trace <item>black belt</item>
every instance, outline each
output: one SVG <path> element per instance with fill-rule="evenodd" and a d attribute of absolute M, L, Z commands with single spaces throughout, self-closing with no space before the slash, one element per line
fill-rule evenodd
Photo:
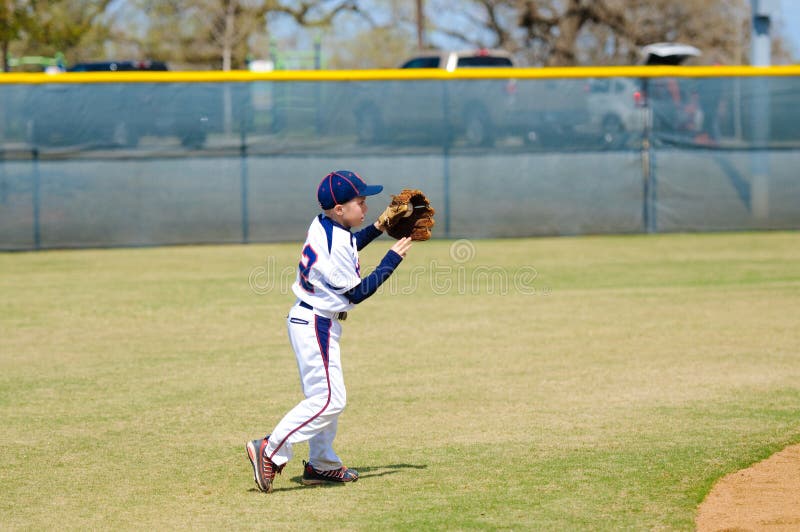
<path fill-rule="evenodd" d="M 334 318 L 342 321 L 347 319 L 347 312 L 338 312 L 340 313 L 335 313 L 332 317 Z M 310 305 L 301 299 L 299 303 L 300 306 L 313 311 L 315 309 Z"/>

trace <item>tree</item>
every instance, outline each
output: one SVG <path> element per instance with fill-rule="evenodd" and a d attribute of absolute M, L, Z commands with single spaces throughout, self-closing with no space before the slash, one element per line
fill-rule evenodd
<path fill-rule="evenodd" d="M 695 46 L 702 50 L 707 58 L 715 58 L 715 61 L 730 63 L 735 61 L 740 46 L 748 35 L 747 30 L 749 26 L 749 0 L 716 0 L 704 3 L 686 2 L 678 2 L 666 0 L 615 0 L 614 8 L 621 12 L 624 8 L 625 27 L 620 35 L 625 41 L 624 45 L 608 58 L 613 62 L 630 61 L 634 59 L 638 47 L 655 42 L 667 41 L 684 42 Z"/>
<path fill-rule="evenodd" d="M 57 52 L 62 52 L 70 62 L 102 58 L 104 44 L 111 38 L 111 25 L 113 21 L 106 13 L 111 0 L 61 0 L 39 1 L 32 0 L 24 3 L 29 5 L 28 21 L 21 36 L 19 47 L 21 53 L 52 56 Z"/>
<path fill-rule="evenodd" d="M 512 0 L 471 0 L 467 2 L 461 2 L 450 0 L 432 0 L 427 3 L 427 20 L 430 27 L 429 33 L 432 41 L 454 41 L 473 46 L 491 48 L 502 48 L 511 52 L 517 51 L 521 47 L 520 34 L 517 22 L 519 14 L 518 3 Z"/>
<path fill-rule="evenodd" d="M 249 0 L 146 0 L 139 3 L 143 13 L 147 14 L 143 36 L 139 38 L 140 53 L 147 57 L 185 64 L 203 65 L 229 70 L 245 65 L 247 40 L 264 26 L 265 2 Z"/>
<path fill-rule="evenodd" d="M 353 10 L 338 17 L 336 25 L 321 33 L 321 37 L 328 53 L 326 64 L 331 68 L 390 68 L 398 66 L 401 60 L 413 54 L 419 47 L 421 35 L 419 31 L 421 22 L 417 12 L 418 3 L 405 0 L 373 0 L 368 7 L 360 6 L 358 10 Z"/>
<path fill-rule="evenodd" d="M 310 34 L 320 36 L 333 64 L 341 67 L 394 66 L 421 44 L 433 48 L 483 47 L 504 49 L 514 54 L 522 65 L 632 64 L 641 45 L 662 41 L 682 41 L 697 46 L 714 62 L 745 63 L 749 52 L 750 0 L 487 0 L 238 0 L 133 0 L 129 2 L 106 0 L 0 0 L 0 52 L 3 69 L 8 70 L 8 55 L 52 55 L 62 51 L 70 62 L 124 55 L 130 58 L 165 60 L 179 67 L 232 69 L 245 67 L 248 55 L 261 50 L 281 32 L 284 44 L 303 46 Z M 788 46 L 776 35 L 773 57 L 779 62 L 789 57 Z"/>
<path fill-rule="evenodd" d="M 661 41 L 677 41 L 694 45 L 703 50 L 706 62 L 745 63 L 749 46 L 750 0 L 708 0 L 701 2 L 690 0 L 472 0 L 459 2 L 454 0 L 428 0 L 428 21 L 432 27 L 429 33 L 431 40 L 447 47 L 462 46 L 483 46 L 503 48 L 517 56 L 521 63 L 530 65 L 635 64 L 640 46 Z M 779 53 L 787 49 L 779 36 L 774 36 L 775 50 Z"/>
<path fill-rule="evenodd" d="M 0 0 L 0 52 L 2 55 L 2 70 L 7 73 L 10 69 L 9 60 L 9 52 L 11 43 L 19 38 L 22 33 L 32 22 L 31 7 L 28 2 L 11 0 Z"/>
<path fill-rule="evenodd" d="M 105 13 L 111 0 L 52 0 L 48 1 L 24 0 L 0 0 L 0 46 L 2 50 L 3 71 L 8 71 L 8 54 L 53 56 L 58 52 L 62 52 L 69 61 L 93 58 L 100 54 L 105 43 L 110 37 L 111 18 Z"/>
<path fill-rule="evenodd" d="M 531 1 L 525 2 L 519 21 L 520 26 L 525 29 L 528 42 L 541 41 L 547 53 L 545 63 L 553 66 L 578 65 L 579 41 L 582 31 L 590 24 L 611 29 L 614 35 L 628 36 L 629 28 L 622 6 L 615 6 L 607 0 L 568 0 L 560 12 L 557 8 L 557 3 L 551 3 L 542 9 L 539 2 Z"/>
<path fill-rule="evenodd" d="M 380 26 L 357 33 L 344 39 L 334 35 L 325 40 L 328 49 L 333 49 L 326 66 L 333 69 L 390 68 L 397 67 L 402 59 L 413 55 L 417 49 L 416 42 L 408 33 L 399 28 L 391 26 Z M 375 45 L 380 42 L 380 46 Z"/>
<path fill-rule="evenodd" d="M 293 22 L 304 28 L 322 28 L 330 25 L 336 16 L 344 12 L 358 12 L 357 0 L 139 0 L 138 5 L 142 12 L 148 15 L 144 35 L 140 40 L 142 50 L 146 55 L 173 62 L 196 66 L 202 65 L 227 70 L 245 67 L 251 40 L 267 31 L 270 24 L 283 19 Z"/>

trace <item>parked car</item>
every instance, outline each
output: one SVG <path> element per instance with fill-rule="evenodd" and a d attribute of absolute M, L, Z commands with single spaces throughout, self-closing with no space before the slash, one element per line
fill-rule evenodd
<path fill-rule="evenodd" d="M 670 42 L 661 42 L 643 46 L 639 51 L 639 64 L 644 65 L 667 65 L 676 66 L 685 64 L 689 59 L 700 56 L 701 52 L 698 48 L 686 44 Z"/>
<path fill-rule="evenodd" d="M 482 67 L 513 67 L 514 63 L 509 53 L 502 50 L 495 50 L 479 49 L 470 51 L 432 51 L 410 59 L 403 63 L 399 68 L 442 68 L 452 72 L 457 68 Z"/>
<path fill-rule="evenodd" d="M 90 72 L 113 71 L 167 71 L 168 67 L 166 63 L 158 61 L 108 61 L 106 62 L 95 62 L 79 63 L 67 68 L 67 72 Z"/>
<path fill-rule="evenodd" d="M 534 140 L 545 142 L 557 138 L 588 119 L 582 90 L 574 80 L 521 80 L 505 79 L 474 79 L 444 83 L 433 81 L 400 81 L 366 84 L 354 108 L 359 142 L 369 144 L 412 136 L 449 141 L 461 138 L 470 146 L 491 146 L 498 137 L 513 135 L 520 136 L 527 141 Z M 515 66 L 511 56 L 506 51 L 481 49 L 468 51 L 433 51 L 410 58 L 401 65 L 401 69 L 443 69 L 451 72 L 465 68 L 511 68 Z"/>
<path fill-rule="evenodd" d="M 37 146 L 74 145 L 87 145 L 101 147 L 135 147 L 142 136 L 177 136 L 183 145 L 189 147 L 200 147 L 206 141 L 208 120 L 199 106 L 181 105 L 175 101 L 174 89 L 147 83 L 62 83 L 49 83 L 33 87 L 28 98 L 28 141 Z M 101 72 L 168 71 L 166 63 L 155 61 L 108 61 L 79 63 L 67 69 L 71 73 Z"/>
<path fill-rule="evenodd" d="M 621 147 L 626 143 L 631 133 L 641 134 L 645 124 L 644 94 L 639 80 L 628 78 L 600 78 L 590 80 L 588 86 L 587 105 L 589 117 L 587 130 L 598 137 L 604 147 L 609 148 Z"/>
<path fill-rule="evenodd" d="M 588 131 L 596 135 L 607 148 L 623 146 L 632 134 L 641 135 L 650 116 L 653 136 L 671 139 L 691 137 L 699 132 L 703 123 L 703 113 L 693 80 L 682 78 L 600 78 L 590 80 L 587 105 L 589 113 Z M 655 43 L 641 48 L 639 65 L 666 65 L 675 66 L 685 64 L 688 60 L 701 54 L 700 50 L 692 46 L 678 43 Z"/>
<path fill-rule="evenodd" d="M 699 100 L 699 96 L 693 80 L 685 78 L 641 78 L 642 105 L 649 109 L 652 115 L 652 126 L 654 135 L 686 137 L 696 135 L 701 129 L 703 122 L 703 113 Z M 640 51 L 640 65 L 663 65 L 676 66 L 683 65 L 692 59 L 701 55 L 701 51 L 693 46 L 679 43 L 663 42 L 644 46 Z"/>

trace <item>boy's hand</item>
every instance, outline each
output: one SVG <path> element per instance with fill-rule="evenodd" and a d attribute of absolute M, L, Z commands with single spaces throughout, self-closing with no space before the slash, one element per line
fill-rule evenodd
<path fill-rule="evenodd" d="M 394 198 L 391 204 L 384 210 L 375 223 L 376 228 L 382 231 L 385 231 L 395 223 L 395 221 L 401 217 L 407 216 L 413 210 L 413 206 L 408 203 L 398 203 Z"/>
<path fill-rule="evenodd" d="M 409 236 L 398 240 L 390 249 L 395 252 L 401 256 L 401 257 L 405 257 L 407 252 L 410 248 L 412 244 L 412 240 Z"/>

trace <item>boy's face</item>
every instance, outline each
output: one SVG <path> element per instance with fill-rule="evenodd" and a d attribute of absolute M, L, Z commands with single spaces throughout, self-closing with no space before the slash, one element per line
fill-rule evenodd
<path fill-rule="evenodd" d="M 341 214 L 343 225 L 349 228 L 359 226 L 364 220 L 368 209 L 366 203 L 366 198 L 363 196 L 359 196 L 341 205 L 342 210 Z"/>

